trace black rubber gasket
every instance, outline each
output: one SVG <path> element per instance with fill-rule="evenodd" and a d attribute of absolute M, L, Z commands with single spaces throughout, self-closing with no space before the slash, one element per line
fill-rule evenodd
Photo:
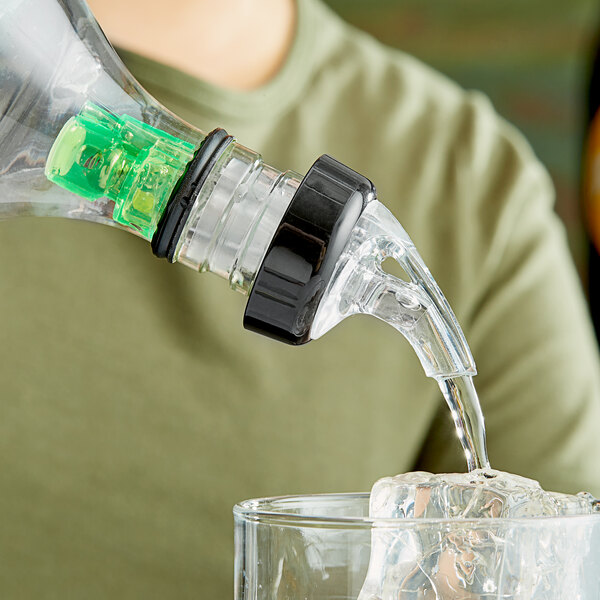
<path fill-rule="evenodd" d="M 332 275 L 336 264 L 367 202 L 375 197 L 375 189 L 371 181 L 326 154 L 316 161 L 300 184 L 276 232 L 258 272 L 249 297 L 244 316 L 245 328 L 293 345 L 303 344 L 310 340 L 310 330 L 320 301 Z"/>
<path fill-rule="evenodd" d="M 170 262 L 174 262 L 176 248 L 184 226 L 197 196 L 209 173 L 225 148 L 235 139 L 223 129 L 217 128 L 207 135 L 191 160 L 185 173 L 174 190 L 164 211 L 151 242 L 152 251 L 158 258 L 167 258 Z"/>

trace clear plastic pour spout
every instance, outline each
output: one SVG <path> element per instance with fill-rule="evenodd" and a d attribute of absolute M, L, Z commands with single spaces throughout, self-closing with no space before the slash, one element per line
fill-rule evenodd
<path fill-rule="evenodd" d="M 476 374 L 475 363 L 462 331 L 448 303 L 405 230 L 385 206 L 376 200 L 367 204 L 340 258 L 316 315 L 310 337 L 317 339 L 345 318 L 354 314 L 370 314 L 388 323 L 401 332 L 416 352 L 427 376 L 439 381 Z M 396 260 L 407 275 L 407 282 L 384 271 L 382 264 L 388 257 Z"/>
<path fill-rule="evenodd" d="M 337 264 L 332 277 L 317 311 L 311 332 L 312 338 L 318 338 L 345 318 L 354 314 L 366 314 L 374 316 L 393 326 L 407 339 L 416 353 L 427 376 L 436 380 L 450 409 L 467 462 L 469 470 L 489 467 L 485 437 L 484 419 L 472 379 L 477 372 L 473 358 L 462 331 L 448 303 L 405 230 L 384 205 L 373 199 L 364 209 Z M 406 273 L 407 281 L 387 273 L 381 265 L 388 258 L 396 260 Z"/>

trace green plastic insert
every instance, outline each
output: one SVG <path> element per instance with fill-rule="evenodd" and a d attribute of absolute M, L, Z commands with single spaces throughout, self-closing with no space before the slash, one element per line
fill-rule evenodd
<path fill-rule="evenodd" d="M 138 231 L 145 239 L 151 239 L 172 192 L 193 156 L 195 146 L 127 115 L 119 117 L 92 103 L 87 102 L 79 114 L 68 120 L 55 140 L 48 157 L 45 170 L 47 178 L 58 185 L 91 201 L 106 197 L 114 201 L 113 221 Z"/>

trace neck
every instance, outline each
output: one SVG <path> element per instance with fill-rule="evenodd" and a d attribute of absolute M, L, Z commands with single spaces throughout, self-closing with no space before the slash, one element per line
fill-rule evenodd
<path fill-rule="evenodd" d="M 169 65 L 218 86 L 236 90 L 249 90 L 259 87 L 269 81 L 281 67 L 292 43 L 295 29 L 295 4 L 293 0 L 172 0 L 87 0 L 110 41 L 115 45 Z"/>

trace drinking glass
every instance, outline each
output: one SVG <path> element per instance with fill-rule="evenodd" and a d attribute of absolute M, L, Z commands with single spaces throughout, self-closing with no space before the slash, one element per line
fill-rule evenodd
<path fill-rule="evenodd" d="M 235 535 L 235 600 L 357 600 L 369 568 L 372 544 L 396 544 L 396 555 L 402 557 L 404 551 L 415 552 L 409 545 L 417 540 L 428 544 L 429 559 L 439 549 L 438 559 L 433 561 L 422 560 L 414 571 L 414 582 L 402 581 L 402 592 L 398 580 L 386 581 L 388 597 L 400 600 L 407 598 L 507 599 L 524 600 L 541 597 L 545 600 L 600 600 L 600 514 L 557 517 L 458 520 L 440 519 L 369 519 L 369 493 L 274 497 L 244 501 L 234 507 Z M 496 544 L 491 553 L 491 567 L 474 566 L 465 592 L 450 592 L 434 583 L 440 580 L 441 565 L 451 560 L 454 568 L 460 558 L 459 544 L 447 544 L 449 540 L 460 539 L 474 545 Z M 538 589 L 533 595 L 526 590 L 537 581 Z M 382 566 L 372 565 L 369 577 Z M 540 597 L 540 580 L 547 582 Z M 432 564 L 431 572 L 427 572 L 426 564 Z M 370 594 L 369 600 L 381 597 Z M 573 579 L 565 586 L 568 576 Z"/>

